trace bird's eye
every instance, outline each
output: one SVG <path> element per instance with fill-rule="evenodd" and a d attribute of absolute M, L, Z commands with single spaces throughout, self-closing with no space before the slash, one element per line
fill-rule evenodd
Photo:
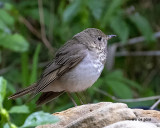
<path fill-rule="evenodd" d="M 99 35 L 98 40 L 101 41 L 102 37 L 100 36 Z"/>

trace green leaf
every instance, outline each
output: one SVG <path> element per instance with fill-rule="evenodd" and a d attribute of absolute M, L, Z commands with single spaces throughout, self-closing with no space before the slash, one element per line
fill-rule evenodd
<path fill-rule="evenodd" d="M 13 106 L 9 111 L 9 113 L 29 113 L 30 112 L 28 106 L 24 105 L 19 105 L 21 106 Z"/>
<path fill-rule="evenodd" d="M 132 98 L 133 94 L 132 96 L 132 91 L 131 90 L 126 84 L 116 80 L 107 80 L 106 82 L 107 86 L 111 88 L 113 90 L 114 94 L 121 98 Z"/>
<path fill-rule="evenodd" d="M 0 64 L 2 62 L 2 58 L 1 51 L 0 52 Z"/>
<path fill-rule="evenodd" d="M 111 72 L 106 75 L 106 79 L 109 80 L 109 79 L 122 78 L 123 76 L 123 72 L 120 70 L 116 70 L 112 72 Z"/>
<path fill-rule="evenodd" d="M 22 80 L 21 78 L 23 85 L 23 87 L 26 87 L 26 85 L 29 85 L 29 70 L 28 66 L 29 62 L 27 61 L 29 61 L 29 57 L 28 52 L 25 52 L 21 54 L 21 76 Z"/>
<path fill-rule="evenodd" d="M 0 109 L 2 106 L 2 104 L 6 94 L 6 90 L 7 82 L 3 77 L 0 77 Z"/>
<path fill-rule="evenodd" d="M 41 46 L 40 43 L 37 47 L 33 57 L 33 63 L 31 75 L 30 80 L 30 84 L 31 84 L 37 80 L 37 73 L 38 65 L 37 67 L 38 63 L 38 60 Z"/>
<path fill-rule="evenodd" d="M 39 11 L 37 7 L 35 8 L 27 8 L 23 11 L 24 15 L 32 18 L 36 20 L 39 20 Z"/>
<path fill-rule="evenodd" d="M 135 14 L 130 16 L 130 19 L 136 26 L 141 33 L 142 34 L 144 35 L 145 39 L 149 42 L 155 42 L 156 41 L 153 35 L 153 32 L 151 27 L 149 23 L 146 18 L 141 15 L 137 13 Z"/>
<path fill-rule="evenodd" d="M 38 22 L 39 20 L 39 9 L 37 7 L 33 7 L 31 8 L 26 8 L 23 12 L 25 16 L 30 17 L 33 19 L 37 20 Z M 44 18 L 44 22 L 45 20 L 44 24 L 49 27 L 50 25 L 50 17 L 51 15 L 53 18 L 53 14 L 48 11 L 48 7 L 47 9 L 45 8 L 43 8 Z"/>
<path fill-rule="evenodd" d="M 98 87 L 97 88 L 103 84 L 103 80 L 104 79 L 100 78 L 94 83 L 94 87 Z"/>
<path fill-rule="evenodd" d="M 93 96 L 95 93 L 96 92 L 92 89 L 96 87 L 97 88 L 99 88 L 103 83 L 103 79 L 101 78 L 99 78 L 89 90 L 88 88 L 88 92 L 90 96 Z"/>
<path fill-rule="evenodd" d="M 1 47 L 7 48 L 14 51 L 19 52 L 23 52 L 27 51 L 29 47 L 29 43 L 19 34 L 15 34 L 11 35 L 3 33 L 0 33 L 0 46 L 3 46 Z"/>
<path fill-rule="evenodd" d="M 122 81 L 128 85 L 137 89 L 140 91 L 144 90 L 143 89 L 139 84 L 134 81 L 128 79 L 123 77 Z"/>
<path fill-rule="evenodd" d="M 112 72 L 107 75 L 106 75 L 105 79 L 106 77 L 106 81 L 110 80 L 113 79 L 111 80 L 116 80 L 124 83 L 129 86 L 133 87 L 139 90 L 140 91 L 142 91 L 142 89 L 140 85 L 134 81 L 128 79 L 124 77 L 122 71 L 121 70 L 117 70 L 113 72 Z"/>
<path fill-rule="evenodd" d="M 11 123 L 9 123 L 11 124 L 7 123 L 2 127 L 5 128 L 17 128 L 17 126 Z"/>
<path fill-rule="evenodd" d="M 111 27 L 117 34 L 120 38 L 123 44 L 124 43 L 127 41 L 127 40 L 129 36 L 129 28 L 126 23 L 121 17 L 117 16 L 113 18 L 111 24 L 110 22 Z"/>
<path fill-rule="evenodd" d="M 14 22 L 14 18 L 8 14 L 5 10 L 0 9 L 0 20 L 1 20 L 6 24 L 9 26 L 13 26 L 15 21 Z"/>
<path fill-rule="evenodd" d="M 5 23 L 1 20 L 0 21 L 0 30 L 2 30 L 2 31 L 7 33 L 11 33 L 10 29 L 9 29 Z"/>
<path fill-rule="evenodd" d="M 66 22 L 71 21 L 76 15 L 80 10 L 81 6 L 80 7 L 81 3 L 81 0 L 75 0 L 71 3 L 70 3 L 68 7 L 64 10 L 63 17 L 63 21 Z"/>
<path fill-rule="evenodd" d="M 10 128 L 9 124 L 7 123 L 2 127 L 5 128 Z"/>
<path fill-rule="evenodd" d="M 102 14 L 102 11 L 105 4 L 104 5 L 104 0 L 102 1 L 93 0 L 89 0 L 87 4 L 92 13 L 92 15 L 96 18 L 94 19 L 99 20 Z"/>
<path fill-rule="evenodd" d="M 55 123 L 59 121 L 59 118 L 48 113 L 47 113 L 40 111 L 38 112 L 36 112 L 32 114 L 26 119 L 24 123 L 21 127 L 21 128 L 30 127 L 35 127 L 39 125 L 47 124 L 51 124 Z"/>
<path fill-rule="evenodd" d="M 112 72 L 107 75 L 106 74 L 105 81 L 106 85 L 110 88 L 111 88 L 111 89 L 114 93 L 116 95 L 121 98 L 132 98 L 133 94 L 132 96 L 132 92 L 129 86 L 128 87 L 128 83 L 127 82 L 129 81 L 124 81 L 124 79 L 125 79 L 121 70 L 117 70 L 113 72 Z"/>
<path fill-rule="evenodd" d="M 101 24 L 103 28 L 109 23 L 112 18 L 112 17 L 116 15 L 116 13 L 120 11 L 120 8 L 124 1 L 125 0 L 112 0 L 110 5 L 109 5 L 107 10 L 106 13 L 105 13 L 103 18 Z"/>
<path fill-rule="evenodd" d="M 12 3 L 11 5 L 9 2 L 5 2 L 4 5 L 5 6 L 3 8 L 7 11 L 13 11 L 13 9 L 15 9 Z"/>

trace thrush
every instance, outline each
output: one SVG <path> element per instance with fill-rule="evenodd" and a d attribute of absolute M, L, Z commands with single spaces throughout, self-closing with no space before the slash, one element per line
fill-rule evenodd
<path fill-rule="evenodd" d="M 22 90 L 17 92 L 9 97 L 9 99 L 15 99 L 22 96 L 26 94 L 31 94 L 35 97 L 38 93 L 42 93 L 36 103 L 39 105 L 46 103 L 65 92 L 69 94 L 75 92 L 80 92 L 85 90 L 93 85 L 100 76 L 105 64 L 107 56 L 107 41 L 113 37 L 115 37 L 115 35 L 105 35 L 101 30 L 94 28 L 88 28 L 77 34 L 73 36 L 71 40 L 68 41 L 56 52 L 54 60 L 47 66 L 46 67 L 40 78 L 37 82 L 30 86 Z"/>

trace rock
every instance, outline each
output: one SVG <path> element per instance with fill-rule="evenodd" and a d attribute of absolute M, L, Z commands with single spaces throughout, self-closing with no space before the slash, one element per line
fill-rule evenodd
<path fill-rule="evenodd" d="M 147 121 L 155 123 L 153 122 L 160 122 L 160 112 L 159 111 L 151 110 L 136 109 L 133 109 L 134 114 L 136 115 L 137 119 L 139 118 L 143 119 L 144 122 L 148 122 Z"/>
<path fill-rule="evenodd" d="M 75 107 L 69 109 L 61 112 L 54 113 L 53 115 L 57 116 L 60 118 L 60 122 L 53 124 L 39 126 L 36 128 L 103 128 L 101 127 L 110 128 L 119 128 L 122 124 L 123 128 L 138 128 L 135 126 L 143 126 L 148 125 L 153 126 L 149 128 L 154 128 L 160 127 L 160 112 L 153 110 L 152 110 L 132 109 L 128 108 L 126 104 L 122 103 L 100 102 L 102 103 L 90 104 L 88 104 Z M 129 122 L 125 121 L 127 120 L 131 120 Z"/>
<path fill-rule="evenodd" d="M 156 126 L 156 124 L 146 122 L 134 121 L 122 121 L 115 123 L 105 127 L 103 128 L 158 128 L 158 126 Z"/>

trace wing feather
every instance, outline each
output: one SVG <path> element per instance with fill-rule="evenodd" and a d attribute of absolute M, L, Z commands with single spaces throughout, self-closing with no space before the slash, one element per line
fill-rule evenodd
<path fill-rule="evenodd" d="M 69 48 L 68 50 L 57 52 L 55 60 L 48 66 L 47 66 L 42 75 L 40 80 L 38 81 L 37 86 L 35 90 L 34 95 L 38 94 L 40 92 L 55 80 L 62 76 L 64 74 L 72 68 L 73 68 L 79 63 L 82 61 L 86 54 L 85 50 L 86 51 L 87 50 L 84 46 L 83 44 L 78 44 L 78 46 L 77 48 L 77 44 L 72 44 L 72 48 Z"/>

